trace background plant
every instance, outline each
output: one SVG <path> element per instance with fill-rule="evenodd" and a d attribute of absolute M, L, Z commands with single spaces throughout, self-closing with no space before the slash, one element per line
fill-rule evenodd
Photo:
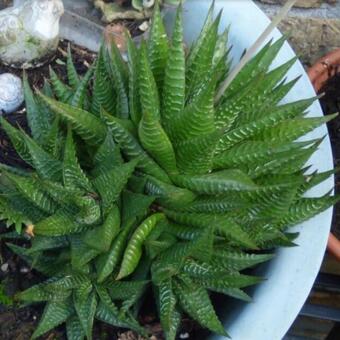
<path fill-rule="evenodd" d="M 83 77 L 77 75 L 70 53 L 67 60 L 68 84 L 62 83 L 53 71 L 43 90 L 34 95 L 24 77 L 27 116 L 31 135 L 1 119 L 1 123 L 16 150 L 32 169 L 26 170 L 1 165 L 1 195 L 0 205 L 2 217 L 20 233 L 23 224 L 32 239 L 29 249 L 9 243 L 10 248 L 47 277 L 46 281 L 18 294 L 17 298 L 25 302 L 47 302 L 34 339 L 65 321 L 68 339 L 91 338 L 94 318 L 121 327 L 125 327 L 146 334 L 136 319 L 147 288 L 152 287 L 162 326 L 167 339 L 174 339 L 184 312 L 213 332 L 226 335 L 210 299 L 210 292 L 217 292 L 246 301 L 251 301 L 243 288 L 260 282 L 261 278 L 246 274 L 244 270 L 270 259 L 274 248 L 280 246 L 292 246 L 297 234 L 289 232 L 288 228 L 309 218 L 333 205 L 339 199 L 328 194 L 317 198 L 306 198 L 305 193 L 311 188 L 331 176 L 333 172 L 307 174 L 306 162 L 317 149 L 322 140 L 296 141 L 302 136 L 333 117 L 305 117 L 315 97 L 286 104 L 280 103 L 299 78 L 286 82 L 284 76 L 295 62 L 295 58 L 274 69 L 269 68 L 284 43 L 284 38 L 268 43 L 241 71 L 217 102 L 215 97 L 219 87 L 229 72 L 228 30 L 219 35 L 218 29 L 221 13 L 214 19 L 211 8 L 201 33 L 186 56 L 183 46 L 181 7 L 178 10 L 172 38 L 167 37 L 159 12 L 156 6 L 149 39 L 137 47 L 128 36 L 128 63 L 123 60 L 116 46 L 102 46 L 96 62 Z"/>

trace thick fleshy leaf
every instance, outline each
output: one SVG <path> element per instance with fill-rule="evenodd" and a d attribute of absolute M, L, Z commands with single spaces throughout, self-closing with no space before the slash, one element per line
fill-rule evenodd
<path fill-rule="evenodd" d="M 259 254 L 259 255 L 233 251 L 218 249 L 214 255 L 213 263 L 216 263 L 230 271 L 239 271 L 243 270 L 247 268 L 253 267 L 258 264 L 265 262 L 273 258 L 275 256 L 272 254 Z"/>
<path fill-rule="evenodd" d="M 73 107 L 70 105 L 59 102 L 45 96 L 40 93 L 38 94 L 42 99 L 55 113 L 59 115 L 64 119 L 71 124 L 72 128 L 87 142 L 92 145 L 98 145 L 103 142 L 105 138 L 107 133 L 105 124 L 101 122 L 98 118 L 87 111 L 77 108 Z"/>
<path fill-rule="evenodd" d="M 73 220 L 73 216 L 61 210 L 59 210 L 53 215 L 41 221 L 34 225 L 34 233 L 38 235 L 53 236 L 60 236 L 79 232 L 87 228 L 86 226 L 78 224 Z"/>
<path fill-rule="evenodd" d="M 60 118 L 58 115 L 54 120 L 49 130 L 46 134 L 46 138 L 43 145 L 42 146 L 45 151 L 49 154 L 56 159 L 59 159 L 61 151 L 63 144 L 62 138 L 62 134 L 60 130 Z"/>
<path fill-rule="evenodd" d="M 64 153 L 63 172 L 63 182 L 66 187 L 78 187 L 86 190 L 91 192 L 91 185 L 89 180 L 84 172 L 81 168 L 78 161 L 77 157 L 71 129 L 69 129 L 67 135 Z"/>
<path fill-rule="evenodd" d="M 146 180 L 145 188 L 145 192 L 149 195 L 156 197 L 158 202 L 163 206 L 168 207 L 174 207 L 181 208 L 192 202 L 196 196 L 192 191 L 162 182 L 150 176 L 148 176 Z"/>
<path fill-rule="evenodd" d="M 257 248 L 254 242 L 250 237 L 247 232 L 242 229 L 243 228 L 227 216 L 223 215 L 216 215 L 200 213 L 185 213 L 166 210 L 165 211 L 166 216 L 177 223 L 194 227 L 210 229 L 214 227 L 217 232 L 228 239 L 238 242 L 241 245 L 253 249 Z"/>
<path fill-rule="evenodd" d="M 176 151 L 177 165 L 179 169 L 182 173 L 189 174 L 205 174 L 211 171 L 213 167 L 213 163 L 214 153 L 218 144 L 221 134 L 220 132 L 214 132 L 209 134 L 202 134 L 202 136 L 194 138 L 181 142 L 176 145 Z"/>
<path fill-rule="evenodd" d="M 207 30 L 205 35 L 202 40 L 200 45 L 194 58 L 189 59 L 187 71 L 186 84 L 186 91 L 188 100 L 192 96 L 199 91 L 202 85 L 202 79 L 207 79 L 210 72 L 213 64 L 213 60 L 216 44 L 218 36 L 218 28 L 221 16 L 221 11 L 217 17 Z"/>
<path fill-rule="evenodd" d="M 80 81 L 80 78 L 76 70 L 76 68 L 73 62 L 73 61 L 70 43 L 69 45 L 68 43 L 67 54 L 67 73 L 69 85 L 73 88 L 75 88 L 79 85 Z"/>
<path fill-rule="evenodd" d="M 178 115 L 168 122 L 166 126 L 173 143 L 177 144 L 182 141 L 197 137 L 200 137 L 204 134 L 209 134 L 215 132 L 214 113 L 214 105 L 213 101 L 214 95 L 215 79 L 211 79 L 207 83 L 203 85 L 199 94 L 195 97 L 191 103 L 184 108 Z"/>
<path fill-rule="evenodd" d="M 71 97 L 73 93 L 72 89 L 65 84 L 60 80 L 58 76 L 52 68 L 51 66 L 50 69 L 50 80 L 53 90 L 54 93 L 59 100 L 64 103 L 68 102 Z"/>
<path fill-rule="evenodd" d="M 139 136 L 141 143 L 144 148 L 158 164 L 170 174 L 173 174 L 177 172 L 176 163 L 176 159 L 174 150 L 172 144 L 157 118 L 153 115 L 148 112 L 149 111 L 144 111 L 141 120 L 139 124 Z"/>
<path fill-rule="evenodd" d="M 332 206 L 340 200 L 339 196 L 329 196 L 328 195 L 318 198 L 303 198 L 290 206 L 287 216 L 282 216 L 282 221 L 279 222 L 282 227 L 292 226 L 307 220 L 320 213 L 328 208 Z"/>
<path fill-rule="evenodd" d="M 104 48 L 103 44 L 100 49 L 98 54 L 96 68 L 94 76 L 93 91 L 92 97 L 91 112 L 97 116 L 101 115 L 100 114 L 101 107 L 114 116 L 116 113 L 116 101 L 113 90 L 111 80 L 105 65 L 104 56 Z"/>
<path fill-rule="evenodd" d="M 212 287 L 214 291 L 224 292 L 222 291 L 226 288 L 241 288 L 256 284 L 261 282 L 264 279 L 258 277 L 239 274 L 235 274 L 231 274 L 222 278 L 216 279 L 206 279 L 200 280 L 196 279 L 198 283 L 204 287 L 208 288 Z"/>
<path fill-rule="evenodd" d="M 126 227 L 127 226 L 140 222 L 140 220 L 146 217 L 149 211 L 151 205 L 155 199 L 155 197 L 149 195 L 145 195 L 125 190 L 122 194 L 122 226 Z"/>
<path fill-rule="evenodd" d="M 164 25 L 162 20 L 158 2 L 156 2 L 155 5 L 149 36 L 147 44 L 148 59 L 150 63 L 151 69 L 154 75 L 158 88 L 162 89 L 163 85 L 164 75 L 166 63 L 168 55 L 168 41 Z"/>
<path fill-rule="evenodd" d="M 267 71 L 278 53 L 283 45 L 285 41 L 285 37 L 282 37 L 272 44 L 272 40 L 264 46 L 257 54 L 241 71 L 228 88 L 225 94 L 226 99 L 233 96 L 237 92 L 244 87 L 251 81 L 259 74 Z"/>
<path fill-rule="evenodd" d="M 47 213 L 52 213 L 56 211 L 57 205 L 51 198 L 47 193 L 42 190 L 41 185 L 38 180 L 30 177 L 25 177 L 12 174 L 6 172 L 6 177 L 10 179 L 14 183 L 16 187 L 23 196 L 28 200 L 38 207 L 38 208 Z"/>
<path fill-rule="evenodd" d="M 75 315 L 73 316 L 71 316 L 66 322 L 66 329 L 67 339 L 70 340 L 83 340 L 85 337 L 85 333 L 82 327 L 78 317 Z"/>
<path fill-rule="evenodd" d="M 288 143 L 295 140 L 300 137 L 313 130 L 317 127 L 323 124 L 328 122 L 336 117 L 337 117 L 337 113 L 332 115 L 328 115 L 324 117 L 306 118 L 297 118 L 282 122 L 272 127 L 265 130 L 254 138 L 260 138 L 263 140 L 273 142 Z"/>
<path fill-rule="evenodd" d="M 143 243 L 152 230 L 156 227 L 158 222 L 162 220 L 165 216 L 161 213 L 157 213 L 152 215 L 148 218 L 141 224 L 138 227 L 132 235 L 126 248 L 123 258 L 121 266 L 117 279 L 121 279 L 129 275 L 134 271 L 138 264 L 140 260 L 142 253 L 142 247 Z"/>
<path fill-rule="evenodd" d="M 23 84 L 25 100 L 28 124 L 30 128 L 33 137 L 35 141 L 39 144 L 43 143 L 46 139 L 46 135 L 50 128 L 50 124 L 49 115 L 46 114 L 33 94 L 27 78 L 27 74 L 24 72 L 23 80 Z"/>
<path fill-rule="evenodd" d="M 71 254 L 71 264 L 74 271 L 81 273 L 88 274 L 89 272 L 88 263 L 95 258 L 99 254 L 98 250 L 91 248 L 84 243 L 80 235 L 69 235 L 70 242 Z"/>
<path fill-rule="evenodd" d="M 154 161 L 147 154 L 140 145 L 136 139 L 121 123 L 121 122 L 114 117 L 111 117 L 106 114 L 107 122 L 108 126 L 111 128 L 114 140 L 119 144 L 123 152 L 130 160 L 137 157 L 141 160 L 138 164 L 138 168 L 142 171 L 159 179 L 165 182 L 169 182 L 170 181 L 165 171 Z"/>
<path fill-rule="evenodd" d="M 129 107 L 130 115 L 131 119 L 136 126 L 138 126 L 142 113 L 138 87 L 139 83 L 138 79 L 139 61 L 138 62 L 139 55 L 139 51 L 136 46 L 129 33 L 126 33 L 128 56 L 129 80 Z"/>
<path fill-rule="evenodd" d="M 182 11 L 181 5 L 177 8 L 177 13 L 172 40 L 172 45 L 170 48 L 169 54 L 165 71 L 164 85 L 162 99 L 162 109 L 161 113 L 162 123 L 167 132 L 167 124 L 183 110 L 185 102 L 185 53 L 183 45 L 183 34 Z"/>
<path fill-rule="evenodd" d="M 137 159 L 124 164 L 120 166 L 117 166 L 106 172 L 100 175 L 93 180 L 93 184 L 99 194 L 101 198 L 104 209 L 108 209 L 115 202 L 116 202 L 121 192 L 127 183 L 128 179 L 132 174 L 139 160 Z"/>
<path fill-rule="evenodd" d="M 105 59 L 106 67 L 109 72 L 111 78 L 111 82 L 115 91 L 116 97 L 116 108 L 115 112 L 111 112 L 120 118 L 128 118 L 129 116 L 128 86 L 127 81 L 127 67 L 121 56 L 120 52 L 117 46 L 113 43 L 108 47 L 104 55 Z"/>
<path fill-rule="evenodd" d="M 275 108 L 270 108 L 270 111 L 265 115 L 253 121 L 226 132 L 222 138 L 219 144 L 217 152 L 220 153 L 228 149 L 234 145 L 244 140 L 248 139 L 261 133 L 266 129 L 271 127 L 283 121 L 297 117 L 303 115 L 305 110 L 316 100 L 313 98 L 278 106 Z"/>
<path fill-rule="evenodd" d="M 30 153 L 26 144 L 24 140 L 24 135 L 23 131 L 18 129 L 14 127 L 9 123 L 2 117 L 0 117 L 1 126 L 5 131 L 11 142 L 16 151 L 23 160 L 29 164 L 32 162 Z"/>
<path fill-rule="evenodd" d="M 274 156 L 279 153 L 285 152 L 289 152 L 295 150 L 311 144 L 311 142 L 291 143 L 274 143 L 276 142 L 271 140 L 269 141 L 247 141 L 240 143 L 236 145 L 230 149 L 214 157 L 214 167 L 224 169 L 222 168 L 232 167 L 247 166 L 251 168 L 250 164 L 254 163 L 258 163 L 262 160 L 270 160 Z"/>
<path fill-rule="evenodd" d="M 139 58 L 140 58 L 139 67 L 139 76 L 138 80 L 139 84 L 139 93 L 141 104 L 141 109 L 144 114 L 148 114 L 155 118 L 155 119 L 159 119 L 160 111 L 159 95 L 158 90 L 155 79 L 150 66 L 149 61 L 147 54 L 147 49 L 146 45 L 142 41 Z"/>
<path fill-rule="evenodd" d="M 181 306 L 192 318 L 200 323 L 203 327 L 207 328 L 216 333 L 224 336 L 228 336 L 223 326 L 217 317 L 214 309 L 208 294 L 206 290 L 200 286 L 196 284 L 186 276 L 181 276 L 180 279 L 176 279 L 174 283 L 175 293 Z"/>
<path fill-rule="evenodd" d="M 32 139 L 28 135 L 24 135 L 24 140 L 26 144 L 31 157 L 32 162 L 37 172 L 42 179 L 49 180 L 57 181 L 61 180 L 62 172 L 62 165 L 60 161 L 54 158 L 49 154 L 42 148 Z"/>
<path fill-rule="evenodd" d="M 60 302 L 65 300 L 71 295 L 72 291 L 69 289 L 61 290 L 63 289 L 56 290 L 54 283 L 43 283 L 34 286 L 24 291 L 19 293 L 16 297 L 22 301 L 31 302 L 38 302 L 45 301 L 56 302 Z"/>
<path fill-rule="evenodd" d="M 131 317 L 114 314 L 106 305 L 101 302 L 100 302 L 97 308 L 96 314 L 95 317 L 99 320 L 114 326 L 114 327 L 125 328 L 133 330 L 140 334 L 145 335 L 146 335 L 146 331 L 138 324 L 138 322 Z"/>
<path fill-rule="evenodd" d="M 90 293 L 90 295 L 85 297 L 77 294 L 77 291 L 75 291 L 74 298 L 74 303 L 77 314 L 83 329 L 86 335 L 87 339 L 92 340 L 92 334 L 93 324 L 97 306 L 97 300 L 95 292 Z"/>
<path fill-rule="evenodd" d="M 90 230 L 88 230 L 84 236 L 84 242 L 91 247 L 101 252 L 107 252 L 110 248 L 112 242 L 119 232 L 120 228 L 120 213 L 118 208 L 115 204 L 108 212 L 104 222 L 99 226 L 97 226 Z"/>
<path fill-rule="evenodd" d="M 157 288 L 159 296 L 159 308 L 160 316 L 162 327 L 164 332 L 169 332 L 171 329 L 173 316 L 176 303 L 176 299 L 172 288 L 172 283 L 169 279 L 169 281 L 165 281 L 160 284 Z"/>
<path fill-rule="evenodd" d="M 221 170 L 223 171 L 214 172 L 210 174 L 202 175 L 191 175 L 193 176 L 185 175 L 181 175 L 173 176 L 173 179 L 177 184 L 200 194 L 222 194 L 229 191 L 246 191 L 255 190 L 258 186 L 245 174 L 239 170 Z"/>
<path fill-rule="evenodd" d="M 123 254 L 129 233 L 129 228 L 124 228 L 126 229 L 122 230 L 118 236 L 113 242 L 109 251 L 99 256 L 96 262 L 97 276 L 98 274 L 97 281 L 100 283 L 104 281 L 109 275 L 111 275 L 116 268 Z"/>
<path fill-rule="evenodd" d="M 87 87 L 93 75 L 94 71 L 94 66 L 91 66 L 86 73 L 79 83 L 74 93 L 70 99 L 69 101 L 70 105 L 80 108 L 84 106 L 85 101 L 87 97 Z"/>
<path fill-rule="evenodd" d="M 73 312 L 73 308 L 70 299 L 62 302 L 49 302 L 46 306 L 43 313 L 38 326 L 35 330 L 32 336 L 32 339 L 36 339 L 45 333 L 54 328 L 58 326 L 64 322 L 70 317 Z"/>

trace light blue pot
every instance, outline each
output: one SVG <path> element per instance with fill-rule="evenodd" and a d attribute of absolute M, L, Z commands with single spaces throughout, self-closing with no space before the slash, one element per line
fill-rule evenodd
<path fill-rule="evenodd" d="M 224 324 L 233 340 L 281 340 L 298 314 L 308 295 L 319 270 L 326 247 L 332 216 L 332 208 L 323 213 L 293 229 L 302 232 L 297 240 L 298 247 L 277 250 L 277 257 L 267 265 L 259 269 L 261 275 L 265 276 L 268 280 L 262 283 L 255 288 L 252 294 L 254 302 L 249 304 L 241 303 L 227 303 L 223 306 Z M 263 12 L 250 0 L 216 0 L 215 7 L 216 13 L 223 8 L 223 14 L 221 22 L 221 31 L 231 24 L 230 35 L 230 42 L 233 47 L 232 52 L 234 62 L 238 61 L 244 50 L 250 46 L 268 25 L 269 20 Z M 199 33 L 211 3 L 209 0 L 186 0 L 184 7 L 185 39 L 189 45 Z M 100 40 L 101 28 L 87 29 L 86 21 L 80 24 L 68 19 L 63 22 L 61 34 L 79 44 L 83 44 L 90 48 L 97 48 Z M 289 79 L 302 75 L 296 86 L 287 96 L 286 101 L 291 101 L 316 96 L 313 88 L 301 64 L 297 62 L 289 73 Z M 310 161 L 313 170 L 325 171 L 333 168 L 332 156 L 330 142 L 327 136 Z M 287 43 L 276 60 L 274 67 L 279 65 L 296 55 Z M 330 179 L 316 187 L 310 194 L 316 196 L 324 194 L 334 186 L 334 179 Z M 327 128 L 323 126 L 309 134 L 307 138 L 319 138 L 327 134 Z M 316 101 L 310 108 L 311 116 L 322 116 L 320 104 Z M 174 19 L 174 11 L 169 9 L 165 11 L 166 26 L 171 27 Z M 281 36 L 279 32 L 275 31 L 272 37 L 277 38 Z M 222 339 L 218 336 L 213 336 L 213 340 Z"/>
<path fill-rule="evenodd" d="M 223 309 L 225 327 L 233 340 L 278 340 L 283 338 L 302 307 L 311 289 L 320 267 L 325 251 L 332 218 L 332 208 L 295 228 L 294 231 L 302 232 L 296 242 L 300 247 L 282 249 L 278 250 L 276 258 L 265 267 L 260 268 L 261 274 L 268 279 L 255 288 L 252 295 L 254 302 L 249 304 L 242 303 L 228 304 Z M 223 8 L 223 13 L 220 27 L 222 31 L 230 25 L 230 43 L 233 47 L 232 52 L 234 63 L 238 61 L 244 50 L 252 45 L 268 25 L 269 20 L 263 12 L 250 0 L 216 0 L 215 5 L 216 14 Z M 200 31 L 211 2 L 206 0 L 187 0 L 184 5 L 185 41 L 189 44 L 196 38 Z M 295 87 L 287 96 L 285 101 L 292 101 L 315 96 L 313 88 L 300 62 L 297 62 L 288 74 L 290 79 L 303 75 Z M 333 168 L 332 152 L 328 136 L 308 163 L 312 165 L 312 170 L 317 169 L 323 171 Z M 272 66 L 278 66 L 296 55 L 288 44 L 286 44 Z M 334 178 L 329 180 L 314 188 L 310 195 L 319 196 L 324 194 L 334 187 Z M 328 133 L 325 125 L 309 134 L 308 138 L 320 138 Z M 319 116 L 323 115 L 319 103 L 315 102 L 310 108 L 311 116 Z M 166 13 L 166 21 L 169 28 L 172 24 L 174 17 L 174 11 L 170 10 Z M 272 38 L 277 38 L 281 35 L 277 29 L 273 34 Z M 210 339 L 223 339 L 219 336 L 214 336 Z"/>

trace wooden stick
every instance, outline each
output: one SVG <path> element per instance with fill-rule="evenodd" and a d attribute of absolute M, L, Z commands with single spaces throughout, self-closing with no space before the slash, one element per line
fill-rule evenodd
<path fill-rule="evenodd" d="M 256 52 L 258 48 L 262 45 L 267 38 L 278 25 L 287 15 L 289 11 L 293 6 L 297 0 L 287 0 L 284 6 L 256 41 L 248 50 L 242 58 L 238 64 L 232 71 L 224 81 L 219 88 L 217 93 L 215 97 L 215 103 L 219 101 L 227 88 L 235 78 L 245 65 L 253 56 Z"/>

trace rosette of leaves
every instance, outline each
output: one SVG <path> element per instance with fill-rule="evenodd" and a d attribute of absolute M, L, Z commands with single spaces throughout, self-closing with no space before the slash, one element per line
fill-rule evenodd
<path fill-rule="evenodd" d="M 283 38 L 265 45 L 242 70 L 217 101 L 216 94 L 229 70 L 228 31 L 217 33 L 221 14 L 214 19 L 212 8 L 199 36 L 186 55 L 184 48 L 181 8 L 178 9 L 172 37 L 167 37 L 159 11 L 156 6 L 149 39 L 138 47 L 128 36 L 128 62 L 123 60 L 116 46 L 102 46 L 96 62 L 82 78 L 77 74 L 70 53 L 67 60 L 68 84 L 63 83 L 51 69 L 51 79 L 40 93 L 33 94 L 24 78 L 27 115 L 31 136 L 0 118 L 2 126 L 20 156 L 31 166 L 31 171 L 1 165 L 1 213 L 8 225 L 15 224 L 18 232 L 23 224 L 32 237 L 30 249 L 10 244 L 11 249 L 48 278 L 44 281 L 17 295 L 24 302 L 46 302 L 46 307 L 33 339 L 65 321 L 68 339 L 91 338 L 94 318 L 121 327 L 126 327 L 141 333 L 145 332 L 136 320 L 145 290 L 151 286 L 166 339 L 174 339 L 184 312 L 203 326 L 216 333 L 227 335 L 215 312 L 209 293 L 216 292 L 246 301 L 251 299 L 242 288 L 258 283 L 261 279 L 243 271 L 270 259 L 274 248 L 280 246 L 292 246 L 297 234 L 289 232 L 289 227 L 306 220 L 333 205 L 339 199 L 328 194 L 313 199 L 304 195 L 308 190 L 331 176 L 333 171 L 307 174 L 306 162 L 317 149 L 321 140 L 296 141 L 300 137 L 334 117 L 305 117 L 315 97 L 281 105 L 282 100 L 299 79 L 285 81 L 285 75 L 296 60 L 292 59 L 277 68 L 269 69 L 284 42 Z"/>

